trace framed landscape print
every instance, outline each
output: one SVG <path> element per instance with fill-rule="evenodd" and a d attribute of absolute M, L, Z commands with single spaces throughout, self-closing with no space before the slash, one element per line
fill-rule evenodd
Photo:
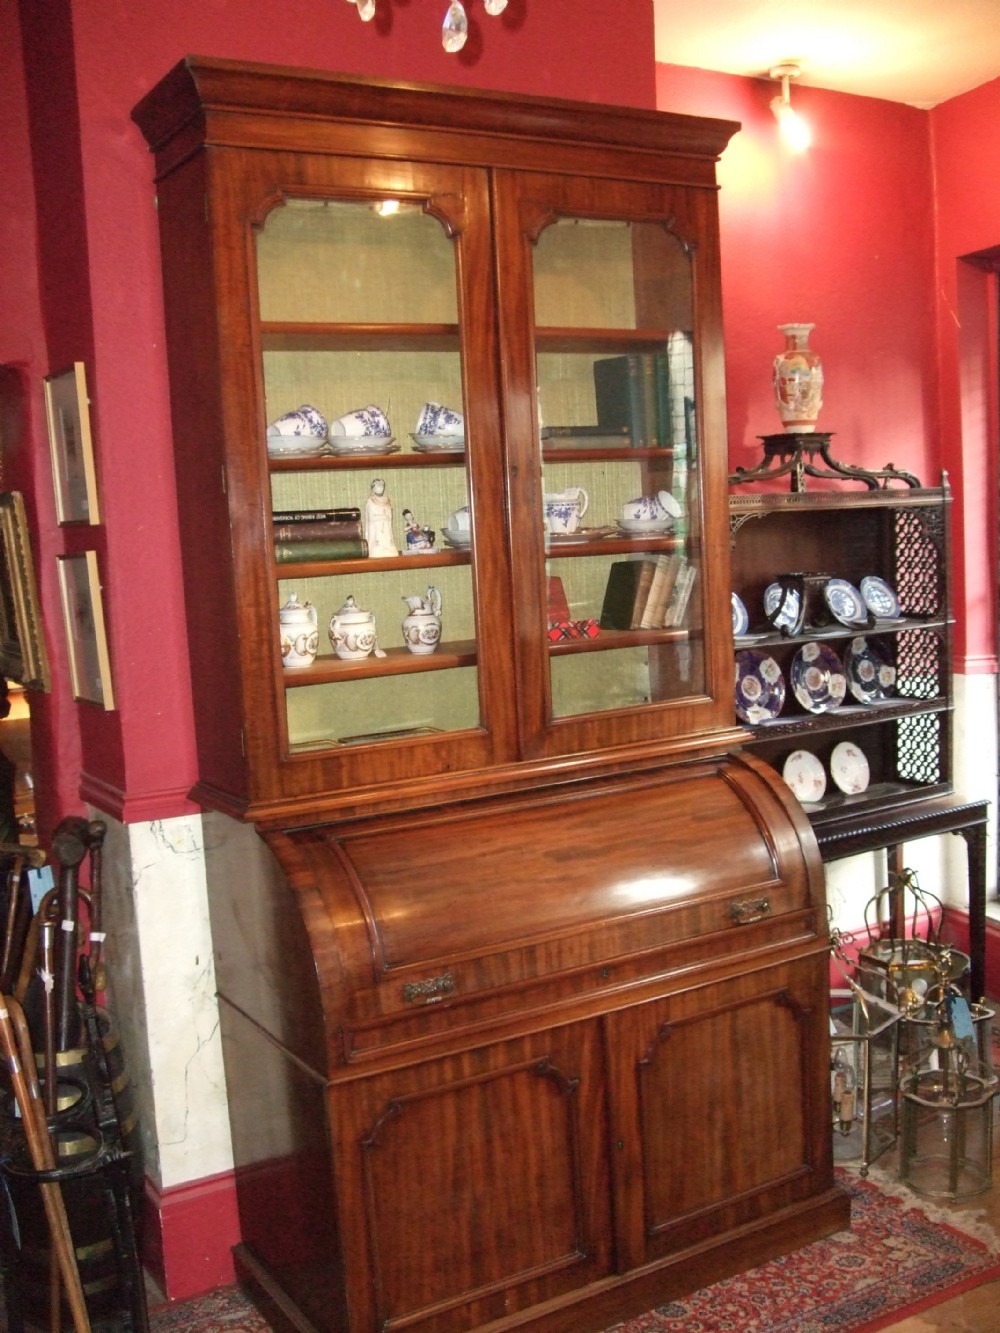
<path fill-rule="evenodd" d="M 61 555 L 57 557 L 59 578 L 68 648 L 72 692 L 76 700 L 94 702 L 111 711 L 115 707 L 96 550 L 77 555 Z"/>
<path fill-rule="evenodd" d="M 71 369 L 46 377 L 44 383 L 45 399 L 57 517 L 60 525 L 74 523 L 99 524 L 100 518 L 84 363 L 76 362 Z"/>
<path fill-rule="evenodd" d="M 1 492 L 0 497 L 0 632 L 0 674 L 28 688 L 46 690 L 50 689 L 50 676 L 39 608 L 39 603 L 23 497 L 20 492 Z"/>

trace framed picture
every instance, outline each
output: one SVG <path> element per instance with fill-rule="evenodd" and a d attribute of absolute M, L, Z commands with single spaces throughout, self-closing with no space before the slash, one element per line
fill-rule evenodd
<path fill-rule="evenodd" d="M 60 525 L 75 523 L 98 524 L 100 519 L 93 448 L 91 436 L 84 364 L 77 361 L 71 369 L 46 377 L 44 387 L 57 517 Z"/>
<path fill-rule="evenodd" d="M 0 496 L 0 630 L 0 674 L 29 688 L 49 690 L 50 679 L 23 497 L 20 492 L 2 492 Z"/>
<path fill-rule="evenodd" d="M 110 710 L 115 708 L 96 550 L 76 555 L 61 555 L 57 557 L 59 578 L 68 648 L 72 691 L 76 700 L 95 702 Z"/>

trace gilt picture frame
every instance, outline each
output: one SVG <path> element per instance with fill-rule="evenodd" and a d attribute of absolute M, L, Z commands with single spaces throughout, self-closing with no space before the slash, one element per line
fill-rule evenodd
<path fill-rule="evenodd" d="M 57 518 L 60 526 L 75 523 L 94 525 L 101 523 L 84 362 L 75 362 L 71 368 L 44 378 L 44 390 Z"/>
<path fill-rule="evenodd" d="M 0 675 L 29 689 L 50 690 L 51 683 L 28 527 L 23 496 L 20 492 L 0 492 Z"/>
<path fill-rule="evenodd" d="M 110 659 L 104 618 L 97 552 L 92 550 L 76 555 L 57 555 L 59 581 L 69 658 L 71 686 L 74 700 L 95 703 L 110 711 L 115 708 Z"/>

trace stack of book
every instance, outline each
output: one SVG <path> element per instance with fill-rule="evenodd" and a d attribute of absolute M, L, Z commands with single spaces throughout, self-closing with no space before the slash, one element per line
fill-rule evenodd
<path fill-rule="evenodd" d="M 606 431 L 625 431 L 635 447 L 670 447 L 673 441 L 670 378 L 667 353 L 630 354 L 596 360 L 593 366 L 597 412 L 599 427 Z"/>
<path fill-rule="evenodd" d="M 689 562 L 682 553 L 673 553 L 637 560 L 618 561 L 611 566 L 599 624 L 602 629 L 630 630 L 678 627 L 683 626 L 697 572 L 697 566 Z"/>
<path fill-rule="evenodd" d="M 326 561 L 367 557 L 369 547 L 363 536 L 360 509 L 346 507 L 324 510 L 306 510 L 276 511 L 273 515 L 273 533 L 275 560 L 279 563 Z"/>
<path fill-rule="evenodd" d="M 547 426 L 542 428 L 540 434 L 543 445 L 551 449 L 565 449 L 572 448 L 587 449 L 626 448 L 632 445 L 632 437 L 628 427 L 623 425 L 614 429 L 598 424 L 585 425 Z"/>

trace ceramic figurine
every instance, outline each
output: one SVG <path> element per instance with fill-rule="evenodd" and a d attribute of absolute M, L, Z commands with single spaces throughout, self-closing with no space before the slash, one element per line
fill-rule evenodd
<path fill-rule="evenodd" d="M 402 514 L 405 531 L 405 540 L 407 553 L 417 553 L 430 551 L 434 550 L 434 531 L 417 523 L 410 509 L 403 509 Z"/>
<path fill-rule="evenodd" d="M 353 596 L 348 596 L 341 608 L 332 616 L 329 626 L 329 637 L 336 657 L 347 660 L 360 660 L 373 654 L 377 657 L 385 657 L 385 652 L 378 647 L 375 614 L 358 607 Z"/>
<path fill-rule="evenodd" d="M 310 602 L 299 603 L 296 594 L 292 593 L 279 611 L 280 642 L 283 665 L 287 668 L 309 667 L 315 659 L 318 649 L 318 621 L 316 609 Z"/>
<path fill-rule="evenodd" d="M 363 524 L 365 541 L 367 541 L 369 557 L 391 557 L 399 554 L 392 532 L 392 520 L 393 516 L 391 500 L 385 491 L 385 482 L 380 477 L 371 481 L 370 494 L 366 502 Z"/>
<path fill-rule="evenodd" d="M 438 588 L 429 585 L 424 596 L 403 596 L 410 612 L 402 621 L 402 627 L 404 642 L 411 653 L 418 655 L 426 655 L 434 652 L 438 645 L 441 633 L 441 595 Z"/>

